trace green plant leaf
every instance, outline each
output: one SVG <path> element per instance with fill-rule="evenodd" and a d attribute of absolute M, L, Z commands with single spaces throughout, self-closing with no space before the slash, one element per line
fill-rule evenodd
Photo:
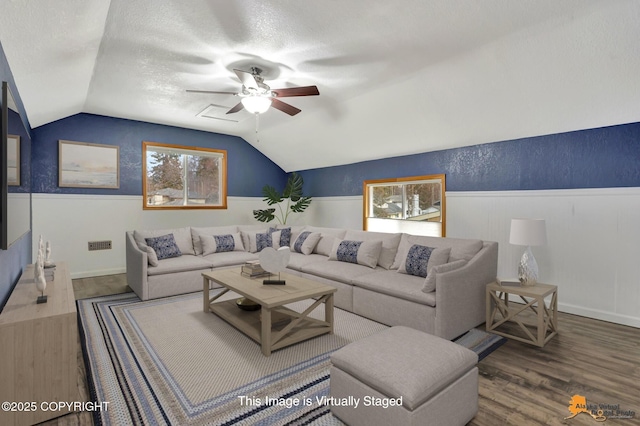
<path fill-rule="evenodd" d="M 257 210 L 253 210 L 253 212 L 254 218 L 261 222 L 269 222 L 275 218 L 274 211 L 275 213 L 275 208 L 269 208 L 267 209 Z"/>
<path fill-rule="evenodd" d="M 311 201 L 311 197 L 307 196 L 303 196 L 305 197 L 300 197 L 296 203 L 290 206 L 291 210 L 294 212 L 298 213 L 302 212 L 310 205 Z"/>
<path fill-rule="evenodd" d="M 263 194 L 265 197 L 263 201 L 266 201 L 268 205 L 276 204 L 284 200 L 283 196 L 273 187 L 269 185 L 265 185 L 262 190 Z"/>
<path fill-rule="evenodd" d="M 302 176 L 295 172 L 292 172 L 289 176 L 283 194 L 284 199 L 289 198 L 294 202 L 297 202 L 302 196 L 303 179 Z"/>

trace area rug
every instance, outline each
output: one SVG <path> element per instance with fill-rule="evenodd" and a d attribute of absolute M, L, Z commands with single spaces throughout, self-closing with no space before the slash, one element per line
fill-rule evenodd
<path fill-rule="evenodd" d="M 213 314 L 202 312 L 202 292 L 142 302 L 134 295 L 129 293 L 78 301 L 79 326 L 91 398 L 96 403 L 107 402 L 106 409 L 94 412 L 95 425 L 148 424 L 187 425 L 342 425 L 340 421 L 331 415 L 329 407 L 322 404 L 322 396 L 328 395 L 330 358 L 331 353 L 349 343 L 383 330 L 386 326 L 336 308 L 334 334 L 320 336 L 274 352 L 268 357 L 263 357 L 259 345 Z M 503 338 L 477 330 L 472 330 L 455 341 L 485 356 L 503 342 Z M 300 311 L 309 305 L 310 301 L 303 301 L 289 306 Z M 316 318 L 323 316 L 323 309 L 317 309 Z"/>

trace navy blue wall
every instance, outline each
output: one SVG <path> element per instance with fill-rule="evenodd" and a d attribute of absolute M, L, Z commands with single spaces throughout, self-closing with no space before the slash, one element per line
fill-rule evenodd
<path fill-rule="evenodd" d="M 13 288 L 17 282 L 21 274 L 24 267 L 31 262 L 31 232 L 29 232 L 9 247 L 6 251 L 0 250 L 0 310 L 3 308 Z M 8 82 L 19 110 L 22 112 L 22 117 L 26 128 L 30 131 L 30 127 L 28 122 L 24 113 L 24 109 L 3 49 L 0 42 L 0 81 L 6 81 Z M 9 132 L 18 133 L 22 136 L 27 136 L 18 126 L 16 129 L 10 128 Z M 21 186 L 20 190 L 26 188 L 26 182 Z M 29 177 L 24 175 L 23 178 Z"/>
<path fill-rule="evenodd" d="M 305 184 L 305 194 L 313 196 L 345 196 L 362 195 L 364 180 L 445 173 L 447 191 L 485 191 L 623 187 L 640 187 L 640 123 L 628 124 L 556 134 L 419 154 L 364 162 L 347 165 L 301 171 Z"/>
<path fill-rule="evenodd" d="M 32 159 L 32 189 L 34 193 L 58 193 L 120 195 L 142 195 L 142 142 L 147 141 L 227 150 L 228 182 L 228 196 L 262 196 L 261 189 L 266 184 L 282 188 L 286 181 L 286 175 L 282 169 L 245 141 L 238 137 L 149 123 L 81 113 L 34 129 L 34 143 Z M 120 146 L 120 189 L 58 188 L 58 143 L 59 139 Z"/>

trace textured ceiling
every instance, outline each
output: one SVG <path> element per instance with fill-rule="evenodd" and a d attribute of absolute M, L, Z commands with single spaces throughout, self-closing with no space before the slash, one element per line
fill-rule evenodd
<path fill-rule="evenodd" d="M 0 7 L 0 38 L 31 124 L 33 128 L 81 112 L 145 121 L 241 136 L 287 171 L 306 169 L 530 136 L 640 121 L 640 1 L 633 0 L 406 0 L 395 2 L 362 0 L 311 2 L 277 1 L 79 0 L 47 1 L 7 0 Z M 317 85 L 321 96 L 284 99 L 303 111 L 294 117 L 272 109 L 260 117 L 258 142 L 255 118 L 244 110 L 231 116 L 223 113 L 239 101 L 235 96 L 186 93 L 185 89 L 239 91 L 240 84 L 232 68 L 248 69 L 256 64 L 264 69 L 265 80 L 272 88 Z M 198 116 L 206 107 L 209 118 Z"/>

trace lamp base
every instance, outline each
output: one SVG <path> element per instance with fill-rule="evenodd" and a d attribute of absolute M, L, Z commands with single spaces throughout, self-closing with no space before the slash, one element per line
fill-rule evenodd
<path fill-rule="evenodd" d="M 531 250 L 530 246 L 528 246 L 519 262 L 518 269 L 518 277 L 520 282 L 522 286 L 532 286 L 536 284 L 538 279 L 538 266 L 536 261 Z"/>

